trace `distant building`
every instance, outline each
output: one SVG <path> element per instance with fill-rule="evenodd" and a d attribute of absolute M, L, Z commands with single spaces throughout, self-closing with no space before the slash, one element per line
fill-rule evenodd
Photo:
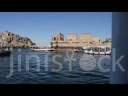
<path fill-rule="evenodd" d="M 53 35 L 52 34 L 52 38 L 51 45 L 53 47 L 76 47 L 91 46 L 97 46 L 101 45 L 100 38 L 96 37 L 91 37 L 91 34 L 89 33 L 82 33 L 79 38 L 78 35 L 76 33 L 72 33 L 68 34 L 66 40 L 64 40 L 64 35 L 61 33 Z"/>
<path fill-rule="evenodd" d="M 112 41 L 111 38 L 106 38 L 100 43 L 104 46 L 112 47 L 111 46 Z"/>
<path fill-rule="evenodd" d="M 106 38 L 105 41 L 110 42 L 112 41 L 111 38 Z"/>

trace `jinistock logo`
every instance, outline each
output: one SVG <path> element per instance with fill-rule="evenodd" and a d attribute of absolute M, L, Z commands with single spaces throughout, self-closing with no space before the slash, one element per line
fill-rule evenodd
<path fill-rule="evenodd" d="M 97 67 L 99 68 L 101 72 L 108 72 L 111 70 L 102 67 L 102 61 L 105 60 L 110 60 L 110 57 L 105 56 L 101 56 L 98 60 L 97 62 L 96 58 L 92 55 L 84 54 L 83 55 L 79 60 L 79 65 L 82 70 L 87 71 L 91 71 L 95 69 Z M 26 52 L 25 56 L 26 60 L 26 71 L 29 71 L 29 67 L 30 61 L 31 58 L 35 58 L 36 59 L 36 63 L 35 63 L 37 67 L 36 66 L 36 71 L 39 72 L 40 72 L 40 68 L 41 60 L 38 54 L 40 53 L 34 54 L 29 54 L 29 53 L 27 54 Z M 74 51 L 70 52 L 67 51 L 65 54 L 66 54 L 66 58 L 65 56 L 63 61 L 67 63 L 67 61 L 69 66 L 68 71 L 72 71 L 72 66 L 74 63 L 75 61 L 76 63 L 76 59 L 74 55 L 75 54 Z M 112 52 L 113 52 L 112 55 L 112 71 L 116 71 L 116 66 L 117 66 L 123 71 L 125 71 L 123 67 L 121 66 L 120 62 L 124 57 L 125 56 L 120 56 L 116 62 L 115 58 L 116 60 L 115 55 L 116 57 L 115 49 L 113 49 Z M 62 59 L 63 56 L 61 55 L 55 54 L 52 58 L 52 63 L 57 64 L 58 68 L 57 69 L 53 68 L 52 69 L 51 71 L 53 72 L 57 72 L 62 70 L 63 66 L 63 64 L 55 59 L 58 58 Z M 14 57 L 12 54 L 10 57 L 10 73 L 5 77 L 8 78 L 9 78 L 13 76 L 13 71 L 14 73 L 13 66 L 14 68 L 13 64 L 14 66 L 13 62 L 14 63 L 13 61 Z M 20 54 L 23 51 L 20 49 L 18 49 L 19 54 L 18 56 L 18 71 L 21 71 L 21 66 L 22 54 Z M 48 54 L 43 54 L 45 55 L 44 58 L 44 65 L 45 69 L 43 70 L 48 71 L 48 65 L 49 67 L 48 59 L 48 57 L 49 59 Z"/>

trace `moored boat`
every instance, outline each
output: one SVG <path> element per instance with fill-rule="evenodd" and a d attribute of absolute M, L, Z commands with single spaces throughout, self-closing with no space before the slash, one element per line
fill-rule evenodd
<path fill-rule="evenodd" d="M 37 47 L 31 47 L 32 52 L 33 51 L 44 52 L 50 51 L 54 51 L 54 48 L 48 47 L 39 47 L 35 46 Z"/>
<path fill-rule="evenodd" d="M 11 51 L 7 50 L 9 51 L 5 50 L 0 50 L 0 56 L 7 56 L 11 54 Z"/>
<path fill-rule="evenodd" d="M 38 52 L 43 51 L 54 51 L 54 49 L 52 48 L 42 48 L 40 49 L 30 49 L 33 51 L 40 51 Z"/>
<path fill-rule="evenodd" d="M 93 50 L 91 50 L 87 53 L 90 54 L 94 54 Z"/>
<path fill-rule="evenodd" d="M 109 51 L 105 52 L 94 52 L 94 55 L 111 55 L 111 52 Z"/>
<path fill-rule="evenodd" d="M 86 54 L 99 55 L 111 55 L 111 50 L 109 49 L 110 50 L 106 50 L 106 47 L 102 46 L 97 46 L 95 47 L 94 45 L 93 49 L 94 47 L 99 49 L 96 51 L 90 50 L 89 52 L 89 46 L 87 47 L 83 47 L 84 53 Z M 91 47 L 92 47 L 92 46 L 91 45 Z"/>
<path fill-rule="evenodd" d="M 7 46 L 8 42 L 4 40 L 4 37 L 3 40 L 0 40 L 0 47 L 1 45 L 0 52 L 0 56 L 9 56 L 11 54 L 11 50 L 9 48 L 5 48 L 6 46 L 3 47 L 4 44 L 6 44 Z"/>
<path fill-rule="evenodd" d="M 74 49 L 74 52 L 80 52 L 82 51 L 78 49 Z"/>

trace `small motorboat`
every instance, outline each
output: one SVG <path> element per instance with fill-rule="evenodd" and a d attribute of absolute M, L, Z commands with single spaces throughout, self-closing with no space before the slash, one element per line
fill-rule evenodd
<path fill-rule="evenodd" d="M 0 56 L 8 56 L 12 53 L 11 52 L 10 50 L 0 50 Z"/>
<path fill-rule="evenodd" d="M 87 53 L 90 54 L 94 54 L 93 50 L 91 50 Z"/>
<path fill-rule="evenodd" d="M 74 52 L 80 52 L 82 51 L 78 49 L 74 49 Z"/>
<path fill-rule="evenodd" d="M 85 54 L 89 54 L 89 51 L 87 50 L 83 50 Z"/>
<path fill-rule="evenodd" d="M 106 52 L 105 55 L 111 55 L 111 50 L 110 50 Z"/>

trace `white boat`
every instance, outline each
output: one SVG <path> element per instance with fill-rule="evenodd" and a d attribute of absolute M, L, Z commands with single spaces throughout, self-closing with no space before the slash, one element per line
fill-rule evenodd
<path fill-rule="evenodd" d="M 101 46 L 98 48 L 101 48 L 98 52 L 94 52 L 94 55 L 111 55 L 111 50 L 106 50 L 106 47 Z M 103 49 L 103 51 L 100 50 Z"/>
<path fill-rule="evenodd" d="M 111 55 L 111 54 L 110 50 L 109 52 L 94 52 L 94 55 Z"/>
<path fill-rule="evenodd" d="M 89 51 L 87 47 L 82 47 L 83 51 L 85 54 L 89 54 Z"/>
<path fill-rule="evenodd" d="M 83 47 L 84 53 L 88 54 L 97 55 L 111 55 L 111 50 L 108 50 L 107 52 L 106 47 L 102 46 L 95 46 L 100 49 L 99 50 L 98 52 L 96 51 L 90 50 L 89 52 L 88 48 L 90 47 Z M 103 49 L 103 51 L 100 50 Z M 91 47 L 92 47 L 92 46 L 91 45 Z"/>
<path fill-rule="evenodd" d="M 78 49 L 74 49 L 74 52 L 80 52 L 82 51 Z"/>
<path fill-rule="evenodd" d="M 85 55 L 86 54 L 89 54 L 89 51 L 88 50 L 84 50 Z"/>
<path fill-rule="evenodd" d="M 87 53 L 90 54 L 94 54 L 93 50 L 91 50 Z"/>
<path fill-rule="evenodd" d="M 89 50 L 89 46 L 85 47 L 82 47 L 83 50 L 85 54 L 93 54 L 94 53 L 93 50 Z"/>
<path fill-rule="evenodd" d="M 31 47 L 31 50 L 34 51 L 42 52 L 45 51 L 54 51 L 54 48 L 46 47 L 39 47 L 35 46 L 37 47 Z"/>
<path fill-rule="evenodd" d="M 111 50 L 110 50 L 106 52 L 106 55 L 111 55 Z"/>
<path fill-rule="evenodd" d="M 96 52 L 94 52 L 94 55 L 111 55 L 111 50 L 107 51 L 106 50 L 104 51 L 100 52 L 102 51 Z"/>
<path fill-rule="evenodd" d="M 30 49 L 33 51 L 54 51 L 54 49 L 52 48 L 43 48 L 39 49 Z"/>

